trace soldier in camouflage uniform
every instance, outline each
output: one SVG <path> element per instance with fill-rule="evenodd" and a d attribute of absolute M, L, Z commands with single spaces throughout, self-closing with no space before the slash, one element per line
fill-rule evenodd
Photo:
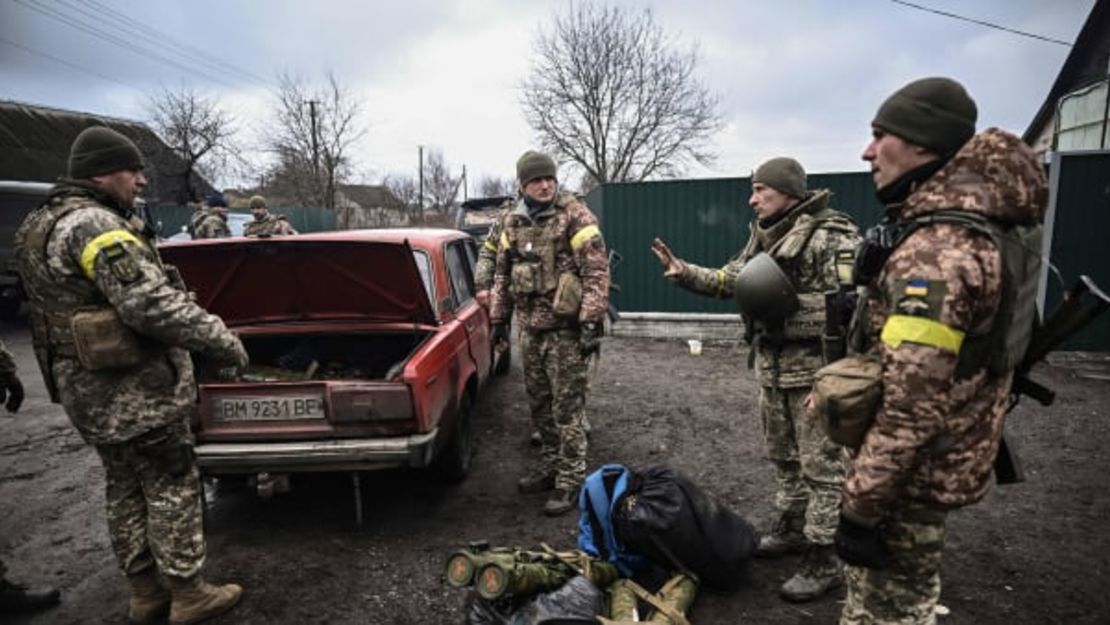
<path fill-rule="evenodd" d="M 872 123 L 873 139 L 861 157 L 870 163 L 879 198 L 888 206 L 884 222 L 895 227 L 919 226 L 897 242 L 877 264 L 858 319 L 863 348 L 881 358 L 882 401 L 844 482 L 841 518 L 836 537 L 837 550 L 848 566 L 848 591 L 841 624 L 933 624 L 940 591 L 939 571 L 947 511 L 983 498 L 1001 436 L 1013 371 L 997 371 L 986 362 L 1010 347 L 994 343 L 996 320 L 1020 309 L 1031 333 L 1034 297 L 1018 298 L 1016 294 L 1036 289 L 1036 276 L 1011 281 L 1010 261 L 992 237 L 965 224 L 936 221 L 954 208 L 1010 229 L 1039 228 L 1048 195 L 1042 165 L 1019 137 L 992 128 L 975 136 L 976 105 L 958 82 L 943 78 L 927 78 L 907 84 L 884 101 Z M 856 266 L 865 277 L 872 272 L 862 263 Z M 1022 251 L 1035 259 L 1040 250 Z"/>
<path fill-rule="evenodd" d="M 0 559 L 0 614 L 39 610 L 57 604 L 60 596 L 58 590 L 51 588 L 30 588 L 7 580 L 7 570 L 4 562 Z M 0 401 L 10 413 L 18 412 L 24 397 L 23 386 L 16 372 L 15 359 L 0 341 Z"/>
<path fill-rule="evenodd" d="M 223 195 L 217 191 L 213 191 L 206 199 L 206 206 L 202 206 L 190 217 L 190 229 L 193 239 L 199 239 L 222 238 L 231 236 L 227 221 L 227 203 Z"/>
<path fill-rule="evenodd" d="M 719 269 L 704 268 L 675 258 L 664 242 L 656 238 L 652 248 L 665 268 L 665 276 L 691 292 L 725 298 L 733 297 L 736 278 L 751 258 L 766 251 L 787 274 L 801 302 L 798 312 L 782 320 L 782 328 L 766 329 L 746 319 L 747 330 L 752 334 L 752 356 L 758 356 L 759 406 L 768 454 L 775 468 L 777 488 L 773 502 L 780 517 L 771 531 L 763 536 L 756 554 L 768 558 L 801 552 L 805 554 L 801 569 L 780 588 L 782 597 L 796 602 L 814 599 L 842 584 L 841 567 L 831 546 L 839 507 L 839 492 L 847 467 L 842 448 L 830 441 L 819 421 L 808 414 L 803 405 L 813 383 L 815 371 L 823 365 L 821 338 L 825 325 L 825 292 L 836 289 L 847 280 L 847 272 L 839 271 L 850 257 L 859 240 L 857 227 L 847 215 L 828 207 L 828 190 L 807 191 L 804 168 L 792 158 L 774 158 L 761 165 L 753 175 L 750 204 L 757 214 L 745 249 Z"/>
<path fill-rule="evenodd" d="M 284 216 L 274 214 L 269 212 L 265 198 L 260 195 L 250 197 L 249 206 L 254 217 L 254 221 L 247 223 L 244 229 L 244 236 L 271 236 L 294 235 L 298 234 Z"/>
<path fill-rule="evenodd" d="M 530 150 L 517 161 L 517 174 L 522 197 L 504 220 L 498 247 L 491 301 L 491 315 L 495 344 L 504 346 L 513 310 L 524 338 L 522 351 L 525 380 L 534 427 L 541 433 L 542 467 L 519 481 L 518 489 L 524 493 L 553 491 L 543 509 L 551 517 L 573 510 L 580 482 L 585 478 L 587 443 L 582 421 L 587 390 L 587 363 L 599 350 L 607 308 L 610 279 L 606 249 L 594 214 L 571 193 L 558 193 L 555 164 L 550 157 Z"/>
<path fill-rule="evenodd" d="M 497 250 L 502 230 L 502 224 L 505 217 L 517 203 L 518 199 L 510 199 L 497 208 L 498 215 L 492 223 L 489 231 L 479 250 L 478 257 L 474 273 L 474 280 L 478 300 L 482 302 L 488 302 L 489 291 L 492 287 L 494 274 L 496 267 Z"/>
<path fill-rule="evenodd" d="M 205 555 L 199 476 L 193 460 L 189 419 L 195 409 L 196 391 L 190 351 L 217 363 L 243 367 L 248 357 L 239 339 L 219 319 L 195 305 L 172 268 L 163 266 L 152 241 L 152 230 L 132 213 L 133 200 L 145 185 L 141 153 L 129 139 L 105 127 L 91 127 L 79 134 L 71 148 L 68 177 L 60 180 L 42 205 L 29 214 L 16 233 L 15 248 L 22 280 L 30 301 L 33 344 L 52 401 L 60 403 L 84 440 L 95 447 L 104 466 L 108 525 L 115 554 L 132 587 L 128 618 L 134 623 L 152 622 L 169 611 L 169 623 L 191 623 L 230 609 L 241 596 L 239 585 L 211 586 L 199 574 Z"/>

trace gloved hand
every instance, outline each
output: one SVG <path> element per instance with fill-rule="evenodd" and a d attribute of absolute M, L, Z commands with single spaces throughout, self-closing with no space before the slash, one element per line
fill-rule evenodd
<path fill-rule="evenodd" d="M 837 554 L 845 562 L 852 565 L 874 569 L 884 569 L 890 565 L 891 553 L 882 536 L 883 528 L 881 523 L 870 526 L 858 522 L 845 516 L 841 511 L 838 525 L 834 537 L 834 542 Z"/>
<path fill-rule="evenodd" d="M 581 324 L 579 342 L 579 349 L 581 354 L 588 358 L 599 351 L 601 343 L 601 339 L 604 333 L 604 329 L 602 325 L 594 322 L 586 322 Z"/>
<path fill-rule="evenodd" d="M 14 372 L 0 380 L 0 402 L 3 402 L 8 412 L 14 413 L 18 411 L 24 399 L 24 388 L 18 376 Z"/>
<path fill-rule="evenodd" d="M 491 327 L 491 341 L 496 350 L 502 351 L 509 346 L 509 333 L 507 324 L 503 323 L 493 323 Z"/>

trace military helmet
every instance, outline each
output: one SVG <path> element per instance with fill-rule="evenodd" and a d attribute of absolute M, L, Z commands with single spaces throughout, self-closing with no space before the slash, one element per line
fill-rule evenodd
<path fill-rule="evenodd" d="M 765 326 L 780 326 L 786 318 L 795 313 L 800 307 L 798 296 L 790 279 L 774 259 L 766 251 L 758 254 L 746 262 L 734 282 L 734 295 L 742 314 Z"/>

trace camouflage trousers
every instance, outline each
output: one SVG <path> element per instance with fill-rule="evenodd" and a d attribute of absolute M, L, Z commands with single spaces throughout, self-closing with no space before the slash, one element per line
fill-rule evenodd
<path fill-rule="evenodd" d="M 585 478 L 587 441 L 583 426 L 585 400 L 588 384 L 588 362 L 579 351 L 579 333 L 570 329 L 535 333 L 524 332 L 522 349 L 524 378 L 534 428 L 540 433 L 543 471 L 556 476 L 556 488 L 575 491 Z"/>
<path fill-rule="evenodd" d="M 941 592 L 940 565 L 945 536 L 946 511 L 915 502 L 907 502 L 896 509 L 889 520 L 884 536 L 893 556 L 893 565 L 886 569 L 878 570 L 849 566 L 845 570 L 848 590 L 839 625 L 932 625 L 936 623 L 935 608 Z"/>
<path fill-rule="evenodd" d="M 774 504 L 779 514 L 791 516 L 805 516 L 804 533 L 809 542 L 820 545 L 831 545 L 839 517 L 840 489 L 847 472 L 847 458 L 843 449 L 829 439 L 818 419 L 810 415 L 803 404 L 811 388 L 778 388 L 762 386 L 759 404 L 768 456 L 776 469 L 776 489 Z"/>
<path fill-rule="evenodd" d="M 137 573 L 155 564 L 164 575 L 191 577 L 199 572 L 205 558 L 206 548 L 202 524 L 202 506 L 199 476 L 192 458 L 187 428 L 171 425 L 145 434 L 125 443 L 96 446 L 105 470 L 107 519 L 111 542 L 119 564 L 125 574 Z"/>

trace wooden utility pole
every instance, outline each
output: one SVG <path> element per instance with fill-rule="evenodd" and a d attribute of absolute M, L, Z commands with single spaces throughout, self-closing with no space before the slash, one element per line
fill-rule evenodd
<path fill-rule="evenodd" d="M 316 108 L 318 101 L 309 99 L 308 103 L 310 112 L 311 134 L 313 168 L 314 176 L 318 176 L 318 149 L 317 126 L 317 113 Z"/>
<path fill-rule="evenodd" d="M 424 215 L 424 193 L 423 150 L 423 146 L 419 144 L 418 149 L 419 166 L 418 167 L 418 196 L 420 220 L 421 225 L 425 224 Z"/>

